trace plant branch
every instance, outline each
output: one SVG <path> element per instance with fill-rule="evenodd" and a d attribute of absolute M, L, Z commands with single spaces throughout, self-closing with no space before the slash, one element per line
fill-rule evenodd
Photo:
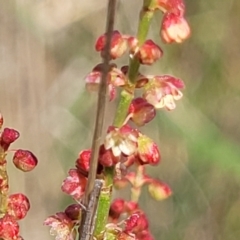
<path fill-rule="evenodd" d="M 93 189 L 96 177 L 96 173 L 98 164 L 99 148 L 101 143 L 102 137 L 102 133 L 104 120 L 106 101 L 107 84 L 107 80 L 109 69 L 109 63 L 111 59 L 110 56 L 110 50 L 112 34 L 114 26 L 114 21 L 116 4 L 116 0 L 109 0 L 108 3 L 107 17 L 106 28 L 106 43 L 104 51 L 103 60 L 103 69 L 99 91 L 98 96 L 97 113 L 96 117 L 94 135 L 93 134 L 92 149 L 91 156 L 90 167 L 86 192 L 84 202 L 87 206 L 89 201 L 89 196 Z M 84 214 L 81 222 L 81 226 L 79 228 L 79 234 L 86 220 L 86 214 Z M 79 239 L 83 240 L 82 239 L 79 235 Z"/>

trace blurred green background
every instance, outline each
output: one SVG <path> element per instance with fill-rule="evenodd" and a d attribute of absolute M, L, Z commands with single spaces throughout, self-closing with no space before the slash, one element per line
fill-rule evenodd
<path fill-rule="evenodd" d="M 152 67 L 142 68 L 143 72 L 150 74 L 172 74 L 184 80 L 186 86 L 183 99 L 177 103 L 177 108 L 171 112 L 160 110 L 156 119 L 142 130 L 159 143 L 163 162 L 157 167 L 147 169 L 149 173 L 169 184 L 174 192 L 173 197 L 161 202 L 156 202 L 148 198 L 147 191 L 141 198 L 141 206 L 148 214 L 152 231 L 156 240 L 240 240 L 240 234 L 240 59 L 240 0 L 220 1 L 216 0 L 206 1 L 202 0 L 194 1 L 186 0 L 187 18 L 191 26 L 193 36 L 183 44 L 163 45 L 159 37 L 161 14 L 156 15 L 149 34 L 164 50 L 164 57 Z M 41 224 L 47 216 L 61 210 L 70 202 L 70 198 L 61 192 L 60 187 L 68 169 L 73 165 L 79 151 L 90 146 L 93 130 L 93 123 L 96 107 L 96 95 L 85 92 L 83 77 L 101 60 L 93 47 L 97 37 L 104 32 L 105 25 L 106 1 L 48 0 L 0 0 L 0 109 L 5 118 L 5 127 L 13 127 L 20 131 L 21 137 L 13 147 L 32 149 L 39 159 L 39 166 L 32 172 L 25 174 L 14 169 L 9 159 L 9 166 L 11 192 L 25 192 L 31 200 L 31 210 L 26 218 L 21 223 L 21 232 L 24 239 L 45 240 L 53 239 L 49 234 L 49 229 Z M 138 14 L 142 1 L 118 1 L 116 28 L 123 33 L 135 34 L 138 20 Z M 106 126 L 111 123 L 116 103 L 111 103 L 107 112 Z M 119 65 L 126 63 L 126 57 L 119 61 Z"/>

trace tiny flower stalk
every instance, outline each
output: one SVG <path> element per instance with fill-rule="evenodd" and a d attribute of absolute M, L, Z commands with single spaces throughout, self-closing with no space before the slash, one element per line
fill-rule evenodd
<path fill-rule="evenodd" d="M 109 126 L 104 138 L 97 149 L 86 149 L 81 151 L 75 163 L 75 167 L 70 169 L 66 178 L 62 184 L 62 191 L 71 196 L 75 202 L 63 211 L 47 218 L 44 223 L 51 227 L 51 234 L 55 235 L 57 239 L 75 240 L 77 228 L 80 240 L 119 240 L 123 239 L 134 240 L 154 240 L 150 232 L 148 218 L 139 205 L 139 199 L 142 193 L 143 186 L 147 187 L 150 196 L 157 201 L 163 200 L 171 196 L 172 192 L 169 186 L 161 180 L 153 178 L 146 173 L 146 166 L 156 167 L 162 160 L 161 151 L 157 144 L 148 136 L 142 133 L 139 128 L 151 122 L 155 117 L 158 110 L 165 109 L 170 112 L 176 108 L 176 101 L 180 100 L 183 95 L 181 91 L 184 87 L 183 80 L 169 74 L 159 75 L 142 75 L 140 67 L 144 65 L 153 65 L 164 56 L 161 46 L 151 39 L 146 39 L 152 18 L 157 11 L 161 11 L 164 15 L 159 26 L 159 35 L 164 43 L 182 43 L 190 34 L 190 29 L 185 17 L 185 5 L 183 0 L 144 0 L 140 13 L 138 29 L 136 36 L 124 34 L 117 30 L 112 30 L 110 40 L 108 31 L 97 39 L 95 49 L 102 57 L 106 58 L 105 47 L 109 47 L 107 58 L 112 61 L 128 53 L 130 65 L 119 67 L 113 62 L 107 63 L 108 71 L 103 79 L 106 62 L 97 64 L 85 78 L 87 90 L 94 91 L 100 88 L 104 79 L 107 89 L 106 93 L 108 101 L 117 101 L 117 89 L 121 89 L 119 100 L 113 123 Z M 92 216 L 89 223 L 91 231 L 87 232 L 82 227 L 85 223 L 87 213 L 90 212 L 84 200 L 88 194 L 88 186 L 93 176 L 103 184 L 97 203 L 97 214 Z M 120 198 L 114 200 L 111 204 L 112 189 L 119 190 L 125 187 L 130 184 L 131 193 L 129 202 Z M 92 156 L 97 152 L 96 170 L 92 171 Z M 96 224 L 91 225 L 96 217 Z M 25 165 L 22 169 L 28 169 Z"/>
<path fill-rule="evenodd" d="M 19 132 L 14 129 L 8 128 L 4 128 L 0 133 L 0 239 L 9 240 L 19 240 L 23 239 L 20 235 L 20 230 L 19 226 L 18 221 L 25 218 L 30 208 L 30 203 L 28 199 L 25 195 L 21 193 L 9 194 L 9 177 L 7 171 L 7 163 L 9 163 L 7 156 L 10 152 L 14 152 L 13 163 L 16 168 L 24 172 L 28 172 L 34 169 L 38 163 L 37 159 L 32 152 L 23 149 L 13 150 L 9 149 L 12 143 L 16 141 L 20 136 Z M 0 131 L 3 123 L 3 118 L 0 112 Z"/>

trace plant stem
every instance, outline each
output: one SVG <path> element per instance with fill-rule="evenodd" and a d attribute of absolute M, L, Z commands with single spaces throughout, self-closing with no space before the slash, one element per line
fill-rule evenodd
<path fill-rule="evenodd" d="M 128 73 L 129 87 L 128 91 L 124 90 L 122 90 L 120 100 L 115 117 L 114 122 L 114 126 L 119 127 L 124 123 L 130 104 L 134 96 L 134 87 L 138 73 L 140 65 L 138 59 L 133 56 L 132 58 L 130 55 L 129 62 L 129 68 Z M 151 21 L 153 17 L 154 12 L 153 10 L 149 10 L 148 6 L 144 5 L 140 13 L 139 25 L 138 27 L 137 38 L 140 46 L 145 42 L 149 29 Z"/>
<path fill-rule="evenodd" d="M 121 127 L 125 120 L 127 115 L 130 104 L 134 96 L 134 92 L 135 88 L 134 86 L 139 69 L 140 65 L 138 60 L 134 57 L 129 59 L 129 69 L 128 73 L 129 85 L 127 90 L 125 89 L 122 90 L 113 125 L 117 127 Z M 110 203 L 112 192 L 112 187 L 114 175 L 114 168 L 105 168 L 105 182 L 106 188 L 101 192 L 99 201 L 97 218 L 95 231 L 94 236 L 101 239 L 101 232 L 103 232 L 107 222 L 108 213 L 110 208 Z M 141 9 L 138 31 L 137 36 L 140 45 L 142 45 L 146 39 L 147 35 L 153 15 L 153 12 L 149 10 L 146 10 L 146 6 Z"/>
<path fill-rule="evenodd" d="M 6 166 L 6 159 L 5 161 L 6 154 L 0 146 L 0 177 L 1 181 L 0 196 L 0 218 L 4 216 L 6 214 L 7 210 L 7 206 L 8 190 L 9 189 L 8 184 L 8 176 Z"/>
<path fill-rule="evenodd" d="M 106 100 L 107 82 L 107 78 L 109 70 L 110 54 L 111 41 L 114 24 L 115 11 L 116 5 L 116 0 L 109 0 L 108 3 L 107 17 L 106 26 L 106 44 L 104 49 L 103 64 L 103 70 L 101 80 L 98 97 L 97 112 L 93 140 L 92 144 L 92 148 L 89 173 L 87 185 L 84 202 L 86 206 L 88 206 L 90 193 L 93 191 L 94 182 L 95 182 L 98 163 L 99 152 L 99 148 L 101 143 L 103 126 L 105 111 Z M 92 236 L 88 234 L 86 236 L 81 234 L 83 231 L 87 220 L 85 212 L 82 217 L 81 224 L 79 227 L 79 240 L 91 240 Z M 106 215 L 108 215 L 108 211 L 107 213 Z"/>

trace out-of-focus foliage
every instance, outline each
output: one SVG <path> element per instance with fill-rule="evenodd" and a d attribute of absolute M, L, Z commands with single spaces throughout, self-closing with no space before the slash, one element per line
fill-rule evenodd
<path fill-rule="evenodd" d="M 142 205 L 147 211 L 155 238 L 163 240 L 238 240 L 240 236 L 240 112 L 240 50 L 239 46 L 240 38 L 239 24 L 240 20 L 240 0 L 221 1 L 215 0 L 208 1 L 200 0 L 196 1 L 186 0 L 187 14 L 192 30 L 192 37 L 182 45 L 164 45 L 160 43 L 159 32 L 160 15 L 156 16 L 151 29 L 150 36 L 159 42 L 164 51 L 163 59 L 150 68 L 142 68 L 145 72 L 154 74 L 161 73 L 172 74 L 183 79 L 186 85 L 184 100 L 177 102 L 177 107 L 173 112 L 159 111 L 154 123 L 143 128 L 143 132 L 150 132 L 152 138 L 159 142 L 162 155 L 162 162 L 157 169 L 149 169 L 156 176 L 168 183 L 173 189 L 173 197 L 162 202 L 155 202 L 142 196 Z M 79 151 L 90 146 L 93 129 L 96 96 L 85 92 L 83 78 L 101 59 L 93 48 L 96 39 L 105 29 L 106 1 L 48 0 L 37 1 L 27 0 L 1 0 L 0 19 L 0 109 L 4 116 L 6 125 L 19 129 L 24 140 L 19 141 L 22 146 L 32 150 L 39 158 L 39 167 L 27 176 L 15 172 L 11 180 L 11 190 L 25 188 L 31 202 L 30 212 L 22 224 L 22 234 L 25 239 L 51 239 L 47 228 L 42 227 L 42 222 L 48 215 L 58 211 L 70 199 L 61 192 L 60 187 L 68 168 L 73 165 Z M 124 33 L 135 34 L 141 1 L 119 1 L 116 28 Z M 109 106 L 106 125 L 112 121 L 115 104 Z"/>

